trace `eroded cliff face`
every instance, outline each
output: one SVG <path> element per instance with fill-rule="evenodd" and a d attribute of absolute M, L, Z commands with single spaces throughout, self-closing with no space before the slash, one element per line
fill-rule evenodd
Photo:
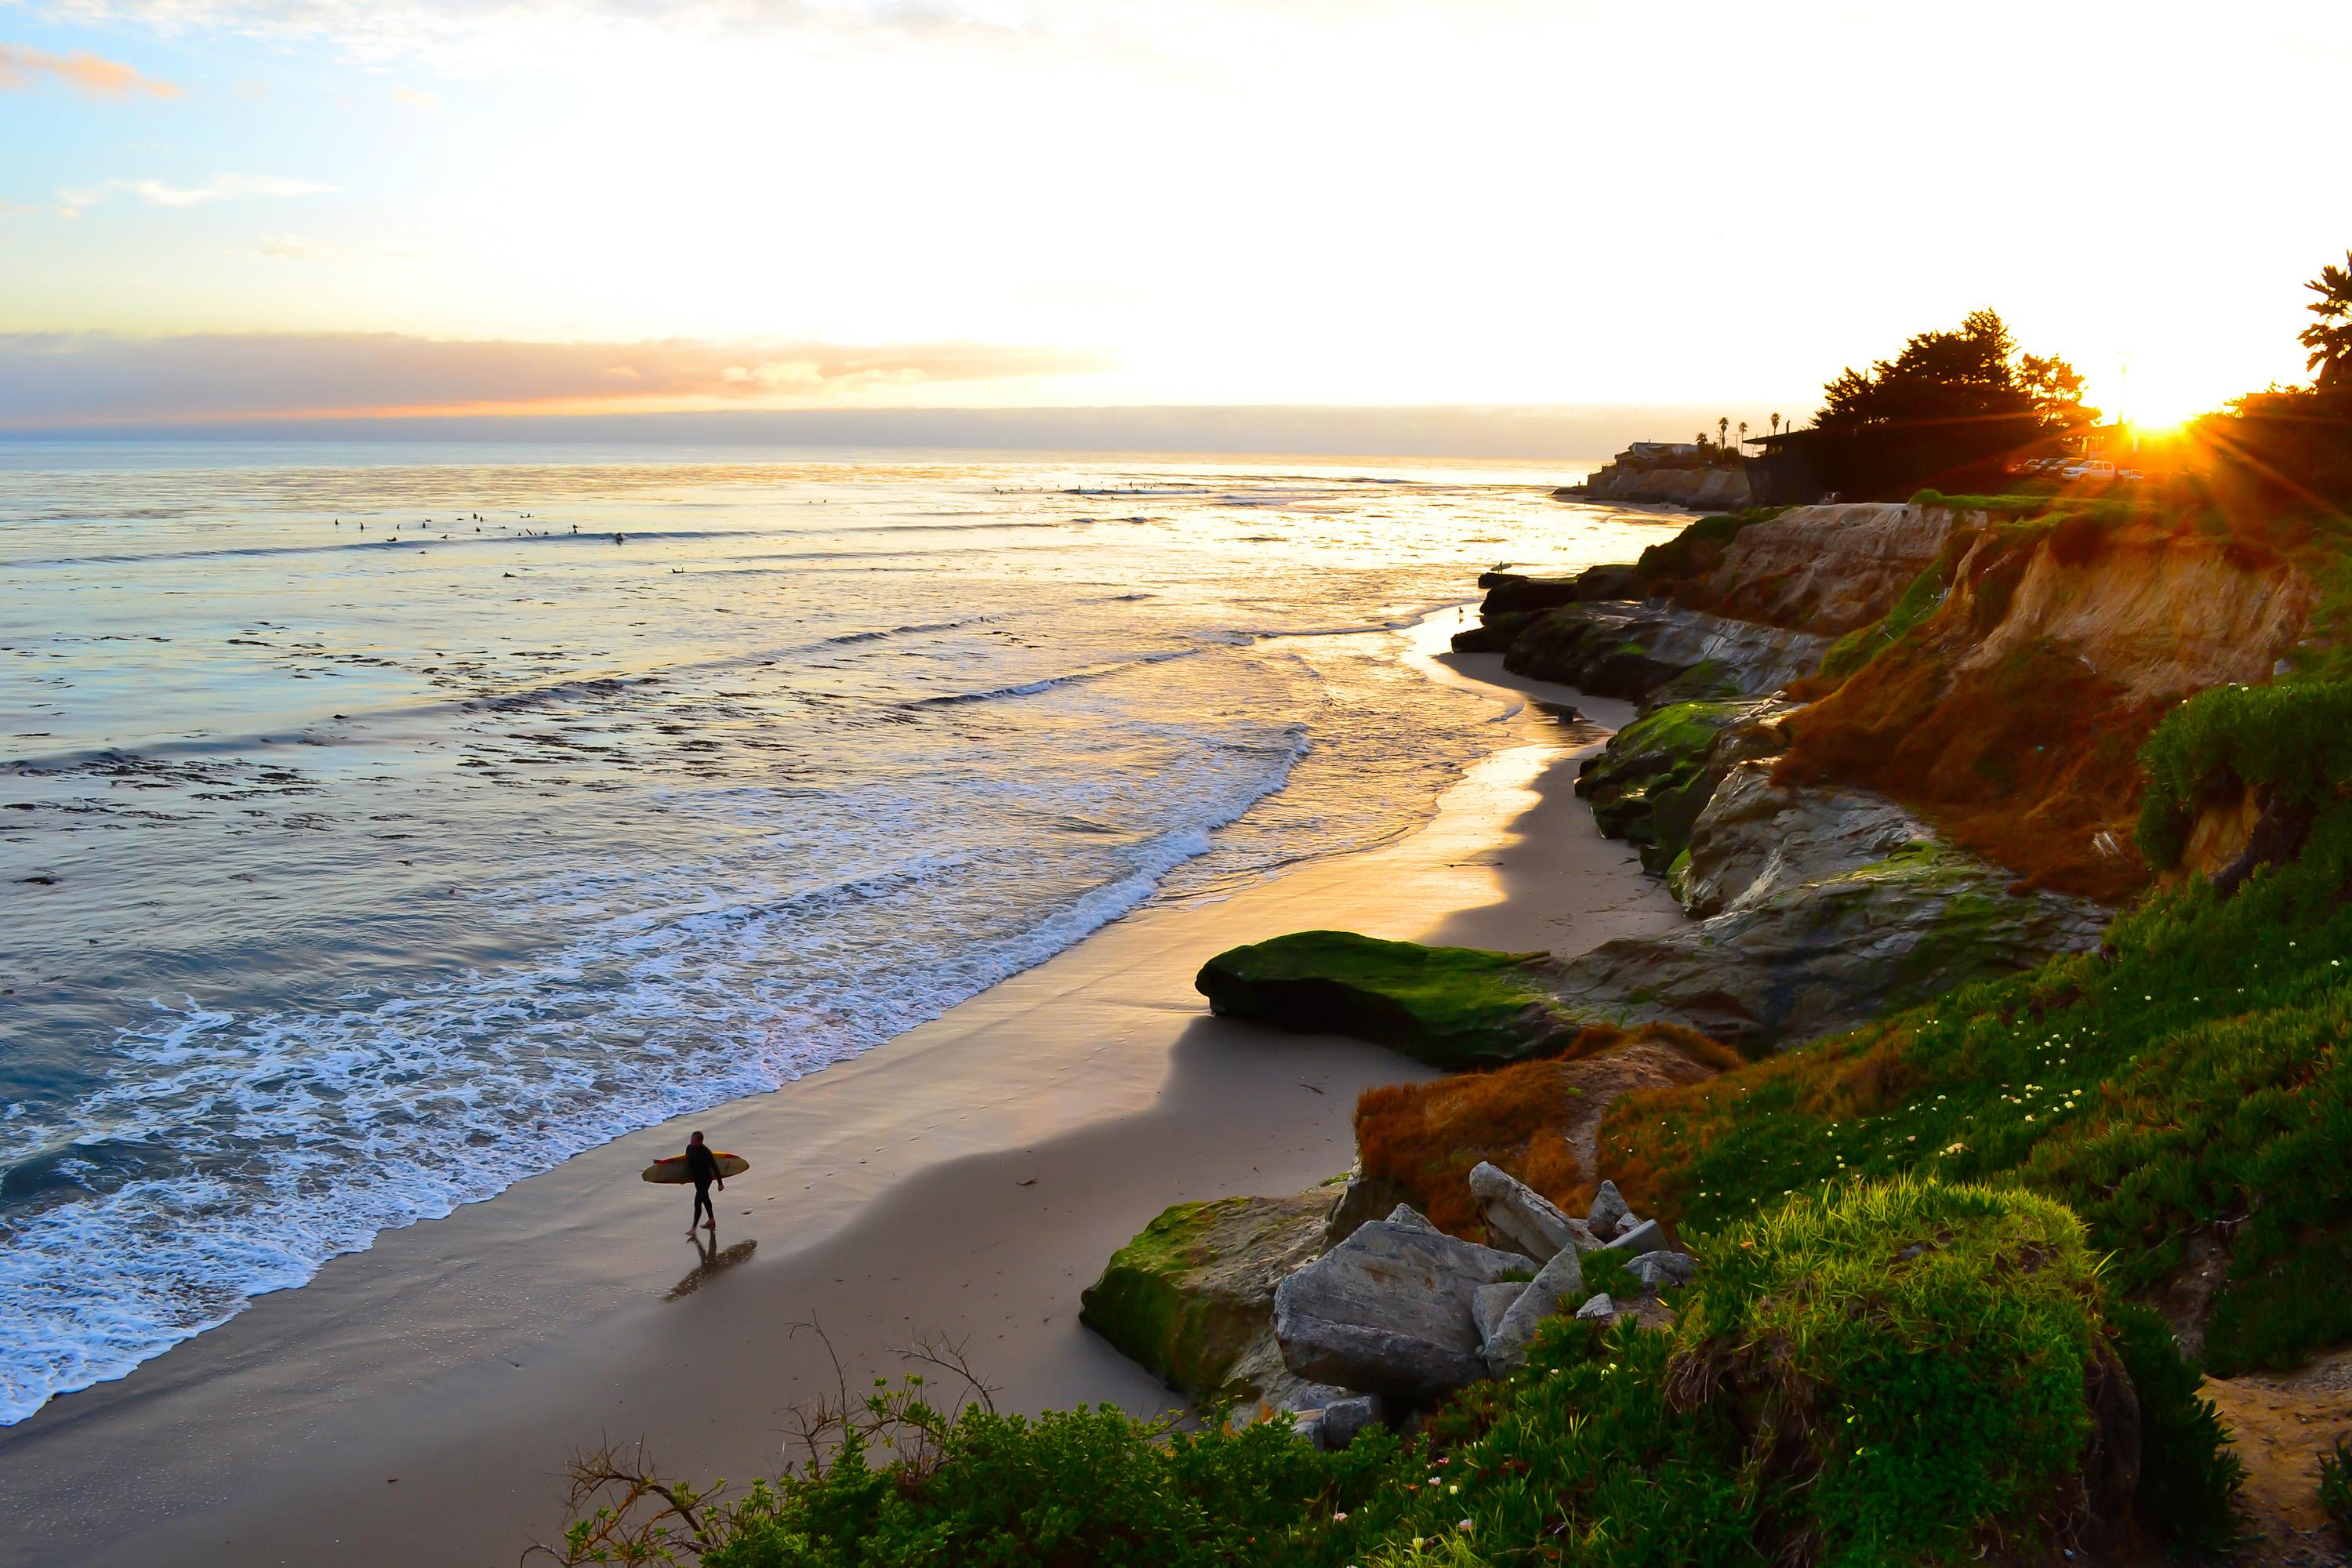
<path fill-rule="evenodd" d="M 1741 530 L 1707 576 L 1675 595 L 1696 607 L 1725 616 L 1833 637 L 1882 618 L 1922 573 L 1936 563 L 1955 529 L 1981 523 L 1982 514 L 1904 503 L 1853 503 L 1796 507 Z"/>
<path fill-rule="evenodd" d="M 1645 714 L 1586 764 L 1579 782 L 1602 833 L 1630 841 L 1699 923 L 1562 961 L 1551 981 L 1570 1016 L 1673 1021 L 1754 1050 L 1795 1044 L 1951 987 L 2096 943 L 2110 911 L 2147 883 L 2136 839 L 2141 742 L 2185 694 L 2226 681 L 2263 681 L 2305 633 L 2316 596 L 2309 578 L 2275 554 L 2182 531 L 2107 528 L 2081 516 L 2054 526 L 1940 507 L 1870 504 L 1796 509 L 1669 552 L 1677 572 L 1603 567 L 1569 583 L 1500 580 L 1477 646 L 1504 647 L 1511 667 L 1641 702 Z M 2261 803 L 2213 803 L 2189 857 L 2200 868 L 2247 854 Z"/>
<path fill-rule="evenodd" d="M 2304 573 L 2282 562 L 2194 536 L 2138 530 L 2107 536 L 2095 554 L 2080 560 L 2056 534 L 2032 549 L 1999 618 L 1954 665 L 1960 676 L 1996 668 L 2035 642 L 2046 641 L 2074 654 L 2116 685 L 2126 702 L 2173 700 L 2213 685 L 2267 681 L 2283 656 L 2302 637 L 2317 595 Z"/>
<path fill-rule="evenodd" d="M 2071 535 L 2065 526 L 2039 533 L 1981 527 L 1967 539 L 1942 605 L 1786 723 L 1792 740 L 1777 776 L 1782 784 L 1857 785 L 1881 792 L 1925 816 L 1953 841 L 2015 872 L 2023 883 L 2118 903 L 2148 879 L 2134 838 L 2141 784 L 2137 750 L 2167 710 L 2189 692 L 2230 681 L 2263 681 L 2303 634 L 2316 596 L 2309 579 L 2286 562 L 2189 534 L 2142 531 Z"/>
<path fill-rule="evenodd" d="M 1745 469 L 1734 468 L 1631 467 L 1613 463 L 1591 474 L 1582 489 L 1585 499 L 1683 505 L 1696 510 L 1736 510 L 1755 505 L 1753 490 Z"/>

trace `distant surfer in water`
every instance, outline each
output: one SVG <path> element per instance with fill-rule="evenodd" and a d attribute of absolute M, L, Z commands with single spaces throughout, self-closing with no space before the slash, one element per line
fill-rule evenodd
<path fill-rule="evenodd" d="M 691 1135 L 685 1157 L 687 1173 L 695 1188 L 694 1208 L 688 1234 L 692 1237 L 695 1227 L 695 1218 L 702 1218 L 704 1228 L 715 1233 L 715 1211 L 709 1196 L 713 1183 L 723 1192 L 724 1183 L 716 1155 L 707 1145 L 702 1132 L 697 1130 Z"/>

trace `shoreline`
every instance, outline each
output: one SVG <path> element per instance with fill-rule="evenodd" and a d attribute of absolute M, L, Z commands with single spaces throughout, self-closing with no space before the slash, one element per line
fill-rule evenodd
<path fill-rule="evenodd" d="M 1430 616 L 1403 657 L 1433 678 L 1486 690 L 1504 707 L 1496 742 L 1418 830 L 1370 849 L 1307 863 L 1219 900 L 1139 910 L 865 1057 L 690 1120 L 755 1163 L 722 1196 L 715 1258 L 683 1245 L 669 1194 L 635 1182 L 636 1167 L 683 1141 L 684 1121 L 632 1133 L 447 1217 L 393 1233 L 118 1381 L 67 1396 L 0 1436 L 0 1489 L 35 1559 L 96 1563 L 505 1563 L 559 1521 L 563 1458 L 580 1445 L 645 1436 L 667 1468 L 703 1479 L 772 1471 L 786 1410 L 835 1384 L 826 1347 L 793 1323 L 823 1321 L 853 1379 L 900 1371 L 894 1351 L 930 1333 L 960 1338 L 1008 1410 L 1107 1400 L 1143 1412 L 1181 1402 L 1076 1322 L 1077 1295 L 1112 1252 L 1169 1203 L 1242 1192 L 1295 1193 L 1350 1163 L 1352 1100 L 1364 1086 L 1432 1075 L 1384 1049 L 1211 1019 L 1189 982 L 1202 960 L 1226 946 L 1323 924 L 1402 938 L 1513 948 L 1583 946 L 1679 921 L 1674 901 L 1596 833 L 1566 786 L 1601 731 L 1564 729 L 1537 705 L 1567 700 L 1612 727 L 1630 709 L 1501 674 L 1496 657 L 1440 655 L 1450 625 Z"/>

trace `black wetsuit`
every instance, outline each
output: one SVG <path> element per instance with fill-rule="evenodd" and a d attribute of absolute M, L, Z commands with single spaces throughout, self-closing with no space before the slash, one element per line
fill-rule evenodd
<path fill-rule="evenodd" d="M 688 1173 L 695 1187 L 695 1205 L 690 1226 L 707 1215 L 715 1226 L 715 1212 L 709 1198 L 711 1183 L 719 1176 L 717 1156 L 706 1144 L 690 1144 L 685 1154 Z"/>

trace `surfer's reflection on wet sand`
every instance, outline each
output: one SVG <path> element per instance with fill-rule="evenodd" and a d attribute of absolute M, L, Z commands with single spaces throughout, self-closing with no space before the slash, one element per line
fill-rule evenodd
<path fill-rule="evenodd" d="M 697 1237 L 694 1243 L 700 1258 L 698 1264 L 665 1294 L 664 1300 L 676 1300 L 691 1294 L 723 1272 L 749 1259 L 756 1248 L 757 1240 L 744 1240 L 720 1250 L 714 1240 L 708 1243 Z"/>

